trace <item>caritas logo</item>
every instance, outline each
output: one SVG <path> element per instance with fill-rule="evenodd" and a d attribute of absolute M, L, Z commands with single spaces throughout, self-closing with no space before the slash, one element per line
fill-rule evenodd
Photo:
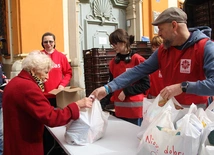
<path fill-rule="evenodd" d="M 184 73 L 188 74 L 191 73 L 191 69 L 190 71 L 191 67 L 191 59 L 181 59 L 180 64 L 180 73 Z"/>

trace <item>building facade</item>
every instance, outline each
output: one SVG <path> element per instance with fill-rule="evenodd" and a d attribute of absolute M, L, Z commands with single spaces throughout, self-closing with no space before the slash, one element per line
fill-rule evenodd
<path fill-rule="evenodd" d="M 19 72 L 21 60 L 31 51 L 37 49 L 42 49 L 41 42 L 41 35 L 46 32 L 53 32 L 56 36 L 56 48 L 65 54 L 70 61 L 73 69 L 73 77 L 71 81 L 71 86 L 79 86 L 84 88 L 84 80 L 83 57 L 82 51 L 86 49 L 97 48 L 108 48 L 110 47 L 108 39 L 109 34 L 117 28 L 123 28 L 127 30 L 129 34 L 135 35 L 135 40 L 140 42 L 142 35 L 150 38 L 157 33 L 157 29 L 150 24 L 158 14 L 165 9 L 171 6 L 178 6 L 178 0 L 54 0 L 4 0 L 0 0 L 1 9 L 0 12 L 0 36 L 6 38 L 6 42 L 0 44 L 0 48 L 4 49 L 1 55 L 1 60 L 4 65 L 4 69 L 8 77 L 12 77 Z M 14 74 L 10 75 L 12 71 Z"/>

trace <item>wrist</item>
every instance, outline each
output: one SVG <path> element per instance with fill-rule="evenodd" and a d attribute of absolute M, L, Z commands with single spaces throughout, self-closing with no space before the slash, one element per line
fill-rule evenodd
<path fill-rule="evenodd" d="M 78 102 L 79 101 L 75 102 L 79 110 L 81 109 L 78 103 Z"/>
<path fill-rule="evenodd" d="M 104 85 L 105 91 L 107 95 L 111 93 L 110 90 L 109 86 L 108 85 Z"/>
<path fill-rule="evenodd" d="M 181 85 L 182 92 L 186 93 L 187 89 L 189 85 L 190 84 L 186 81 L 184 82 L 182 82 Z"/>

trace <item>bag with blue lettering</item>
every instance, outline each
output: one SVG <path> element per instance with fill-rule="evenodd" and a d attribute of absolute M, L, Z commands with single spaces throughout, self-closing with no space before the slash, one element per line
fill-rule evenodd
<path fill-rule="evenodd" d="M 194 113 L 197 109 L 197 107 L 193 104 L 190 108 L 188 113 L 184 115 L 181 119 L 176 122 L 176 126 L 173 122 L 172 117 L 172 107 L 169 105 L 160 113 L 154 118 L 144 133 L 139 144 L 137 152 L 137 155 L 164 155 L 168 154 L 175 155 L 197 155 L 200 143 L 200 138 L 203 128 L 202 124 Z"/>

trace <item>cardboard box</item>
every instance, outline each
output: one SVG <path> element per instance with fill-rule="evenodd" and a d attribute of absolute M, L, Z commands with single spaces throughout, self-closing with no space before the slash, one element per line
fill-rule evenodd
<path fill-rule="evenodd" d="M 69 104 L 73 102 L 75 102 L 79 100 L 80 100 L 80 94 L 79 94 L 81 90 L 82 92 L 83 88 L 77 87 L 72 87 L 68 86 L 70 87 L 66 87 L 62 90 L 58 89 L 54 89 L 48 93 L 56 95 L 57 107 L 62 108 L 66 107 Z"/>

